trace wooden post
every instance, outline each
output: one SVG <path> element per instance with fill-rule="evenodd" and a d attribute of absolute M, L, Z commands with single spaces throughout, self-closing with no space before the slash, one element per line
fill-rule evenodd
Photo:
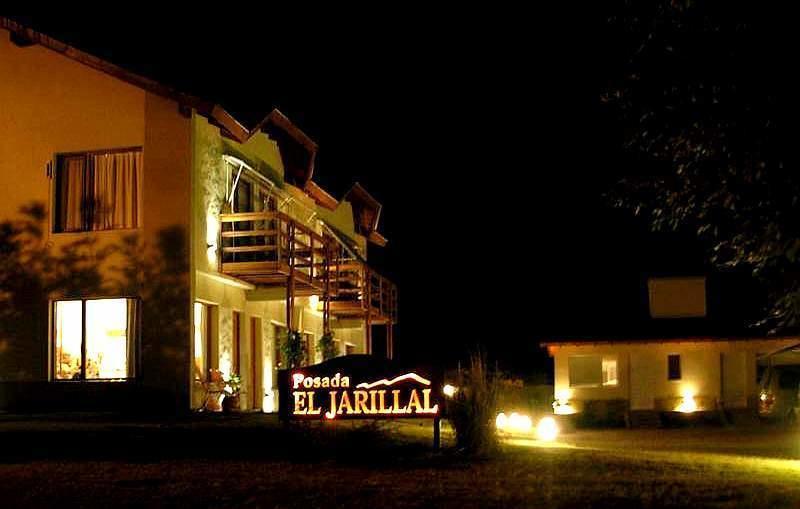
<path fill-rule="evenodd" d="M 324 244 L 324 257 L 323 261 L 324 279 L 323 308 L 323 330 L 324 334 L 330 334 L 330 271 L 331 267 L 330 258 L 332 251 L 330 247 L 330 238 Z"/>
<path fill-rule="evenodd" d="M 387 358 L 391 360 L 393 357 L 393 325 L 390 317 L 387 323 L 386 328 L 386 342 Z"/>
<path fill-rule="evenodd" d="M 361 297 L 366 299 L 365 333 L 366 351 L 367 354 L 372 354 L 372 324 L 371 315 L 372 303 L 371 288 L 371 276 L 368 268 L 365 264 L 362 265 L 363 271 L 363 280 L 362 284 L 366 287 L 366 295 Z"/>
<path fill-rule="evenodd" d="M 294 289 L 294 248 L 295 250 L 294 239 L 295 232 L 293 222 L 289 222 L 287 225 L 288 241 L 288 258 L 289 272 L 286 289 L 286 313 L 287 329 L 290 333 L 293 329 Z"/>

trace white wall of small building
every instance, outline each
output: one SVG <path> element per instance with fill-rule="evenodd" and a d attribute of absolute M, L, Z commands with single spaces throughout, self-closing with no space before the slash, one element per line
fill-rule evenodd
<path fill-rule="evenodd" d="M 548 349 L 554 360 L 554 392 L 556 399 L 567 399 L 579 409 L 584 402 L 595 400 L 629 400 L 631 410 L 656 410 L 666 402 L 681 398 L 687 391 L 708 405 L 721 400 L 726 408 L 743 408 L 758 395 L 756 359 L 758 355 L 796 344 L 798 340 L 784 339 L 765 340 L 621 342 L 549 345 Z M 570 385 L 569 357 L 581 355 L 596 355 L 617 358 L 617 385 L 587 387 Z M 680 354 L 681 380 L 668 380 L 668 355 Z"/>

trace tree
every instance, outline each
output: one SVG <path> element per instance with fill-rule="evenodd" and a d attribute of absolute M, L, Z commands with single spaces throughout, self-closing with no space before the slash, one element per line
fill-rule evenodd
<path fill-rule="evenodd" d="M 620 47 L 628 50 L 620 75 L 603 95 L 603 101 L 614 108 L 626 130 L 625 145 L 643 171 L 625 178 L 613 192 L 614 203 L 645 217 L 655 231 L 690 229 L 708 243 L 710 260 L 719 268 L 746 267 L 766 285 L 770 302 L 761 323 L 776 332 L 800 325 L 800 183 L 794 146 L 799 138 L 794 136 L 796 83 L 791 67 L 782 60 L 785 47 L 780 39 L 783 32 L 770 24 L 770 12 L 753 4 L 739 7 L 727 2 L 705 3 L 686 1 L 629 2 L 607 20 Z"/>

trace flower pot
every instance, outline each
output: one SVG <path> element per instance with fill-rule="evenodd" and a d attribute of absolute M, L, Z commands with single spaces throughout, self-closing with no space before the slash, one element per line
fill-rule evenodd
<path fill-rule="evenodd" d="M 226 395 L 222 402 L 222 406 L 223 412 L 228 413 L 236 412 L 240 410 L 240 399 L 239 395 L 231 396 L 233 395 Z"/>

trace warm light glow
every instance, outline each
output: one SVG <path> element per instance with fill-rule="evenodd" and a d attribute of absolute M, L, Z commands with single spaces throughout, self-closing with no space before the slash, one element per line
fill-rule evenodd
<path fill-rule="evenodd" d="M 86 377 L 105 379 L 124 378 L 128 376 L 128 342 L 127 337 L 128 315 L 128 299 L 102 299 L 86 301 Z"/>
<path fill-rule="evenodd" d="M 497 415 L 495 423 L 497 431 L 505 431 L 506 428 L 508 423 L 508 419 L 505 413 L 502 412 Z"/>
<path fill-rule="evenodd" d="M 319 297 L 316 295 L 312 295 L 310 296 L 309 297 L 309 307 L 312 311 L 316 312 L 320 311 L 319 302 Z"/>
<path fill-rule="evenodd" d="M 572 391 L 569 389 L 559 389 L 555 395 L 555 400 L 553 404 L 554 413 L 557 415 L 571 415 L 577 413 L 577 411 L 573 406 L 569 404 L 569 401 L 572 396 Z"/>
<path fill-rule="evenodd" d="M 557 438 L 559 431 L 556 421 L 551 417 L 544 417 L 539 422 L 536 429 L 537 436 L 540 440 L 549 442 L 553 441 Z"/>
<path fill-rule="evenodd" d="M 55 371 L 55 379 L 74 379 L 80 377 L 81 363 L 82 333 L 82 301 L 60 301 L 55 303 L 55 350 L 54 354 L 56 358 Z"/>
<path fill-rule="evenodd" d="M 213 211 L 208 211 L 206 217 L 206 231 L 207 259 L 210 264 L 216 264 L 217 260 L 218 238 L 220 227 L 218 216 Z"/>
<path fill-rule="evenodd" d="M 496 429 L 501 432 L 512 433 L 521 433 L 526 434 L 531 432 L 533 426 L 530 418 L 526 415 L 520 414 L 513 412 L 508 416 L 502 412 L 497 415 L 495 422 Z"/>
<path fill-rule="evenodd" d="M 291 378 L 293 405 L 292 415 L 307 415 L 312 416 L 321 415 L 328 419 L 334 419 L 341 415 L 351 416 L 358 415 L 434 415 L 439 413 L 439 404 L 433 404 L 432 389 L 372 389 L 379 386 L 390 386 L 400 381 L 411 380 L 429 386 L 431 382 L 413 373 L 404 374 L 391 380 L 383 379 L 370 383 L 360 383 L 351 391 L 351 378 L 338 372 L 331 376 L 308 376 L 300 372 L 292 374 Z M 327 391 L 318 391 L 314 389 L 330 389 Z"/>
<path fill-rule="evenodd" d="M 682 399 L 679 405 L 674 409 L 677 411 L 683 413 L 690 413 L 694 412 L 698 410 L 697 404 L 695 400 L 695 394 L 694 389 L 689 387 L 685 387 L 682 391 Z"/>
<path fill-rule="evenodd" d="M 272 413 L 276 411 L 275 406 L 275 399 L 274 394 L 271 390 L 266 392 L 262 401 L 262 412 L 267 413 Z"/>
<path fill-rule="evenodd" d="M 557 401 L 553 403 L 554 414 L 559 415 L 572 415 L 578 412 L 572 405 L 566 404 L 560 405 Z"/>
<path fill-rule="evenodd" d="M 443 388 L 443 392 L 445 396 L 450 397 L 452 398 L 458 390 L 456 387 L 450 384 L 445 384 Z"/>

